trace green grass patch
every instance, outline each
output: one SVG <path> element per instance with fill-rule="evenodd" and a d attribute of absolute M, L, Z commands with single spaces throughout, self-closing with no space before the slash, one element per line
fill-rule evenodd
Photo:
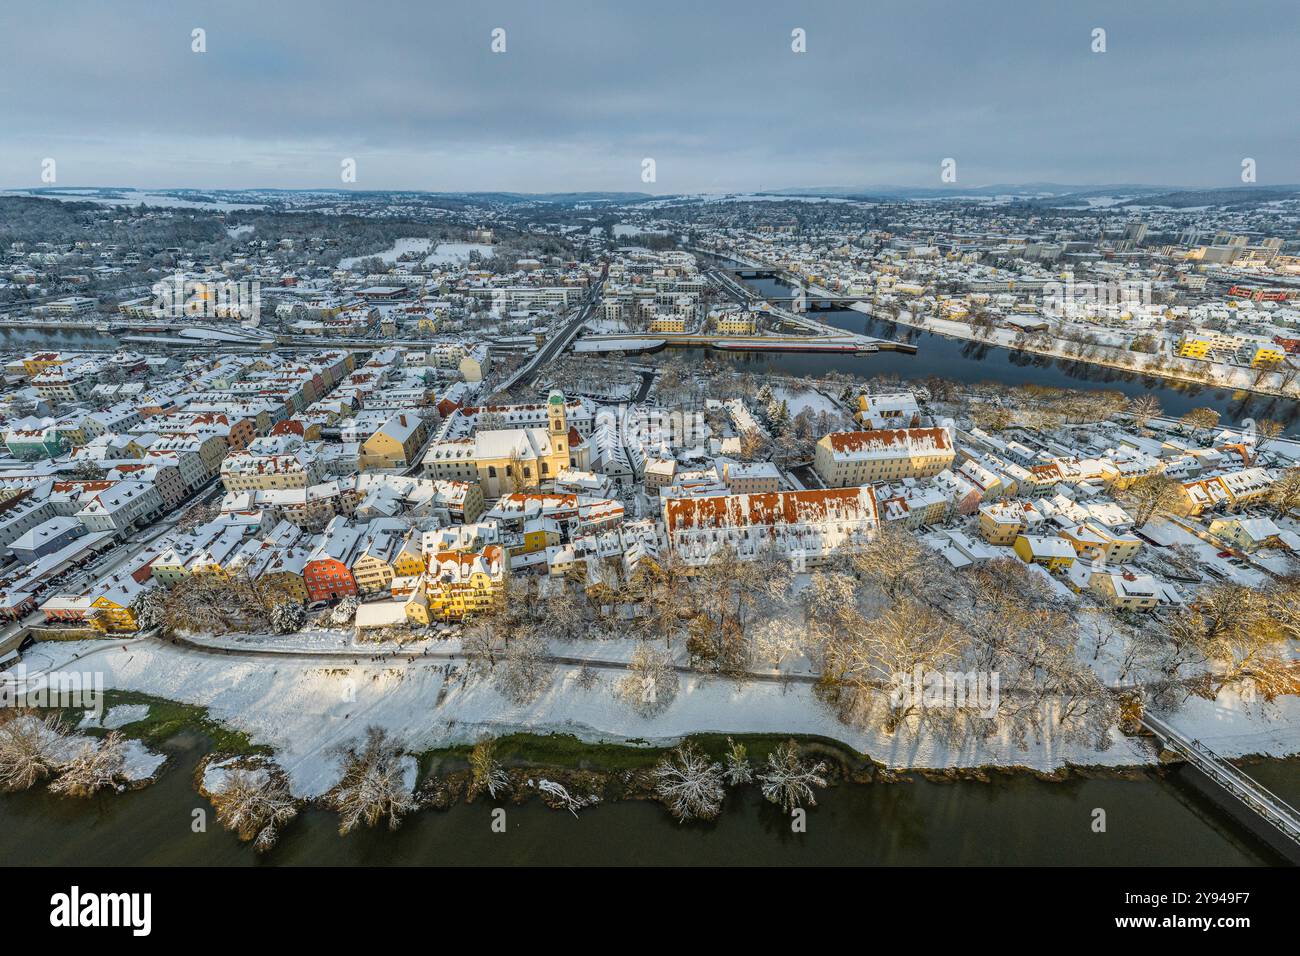
<path fill-rule="evenodd" d="M 267 746 L 253 744 L 244 732 L 233 730 L 211 718 L 205 707 L 177 702 L 132 691 L 106 690 L 104 694 L 104 715 L 115 706 L 144 704 L 150 708 L 147 717 L 118 728 L 119 732 L 128 739 L 138 739 L 155 749 L 169 739 L 185 731 L 193 731 L 211 739 L 213 751 L 232 755 L 269 754 L 273 751 Z M 103 736 L 108 730 L 92 727 L 78 728 L 85 711 L 73 709 L 63 711 L 64 717 L 73 730 L 93 736 Z"/>
<path fill-rule="evenodd" d="M 506 767 L 562 768 L 611 772 L 647 768 L 658 762 L 673 747 L 640 745 L 635 742 L 587 742 L 568 734 L 545 734 L 514 733 L 495 738 L 497 759 Z M 825 737 L 794 734 L 697 734 L 686 737 L 715 759 L 721 760 L 727 749 L 728 737 L 746 746 L 751 763 L 762 764 L 771 751 L 789 739 L 794 739 L 806 757 L 831 760 L 850 770 L 857 770 L 870 765 L 870 760 L 841 742 Z M 471 745 L 458 745 L 427 751 L 419 755 L 420 781 L 431 775 L 467 769 Z"/>

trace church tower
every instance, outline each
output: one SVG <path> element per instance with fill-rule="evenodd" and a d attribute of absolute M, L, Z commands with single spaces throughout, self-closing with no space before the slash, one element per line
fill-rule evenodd
<path fill-rule="evenodd" d="M 547 410 L 549 425 L 549 434 L 553 455 L 562 456 L 563 461 L 567 464 L 569 455 L 568 446 L 568 428 L 565 407 L 565 400 L 563 394 L 558 390 L 552 390 L 549 394 L 547 404 Z"/>

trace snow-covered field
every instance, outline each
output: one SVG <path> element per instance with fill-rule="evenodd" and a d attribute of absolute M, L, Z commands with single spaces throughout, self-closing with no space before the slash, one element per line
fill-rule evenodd
<path fill-rule="evenodd" d="M 405 237 L 396 240 L 394 246 L 387 250 L 377 253 L 347 258 L 340 260 L 339 267 L 343 269 L 349 269 L 357 263 L 369 258 L 378 258 L 382 260 L 388 265 L 393 265 L 401 255 L 409 252 L 426 253 L 432 246 L 432 240 L 427 238 Z"/>
<path fill-rule="evenodd" d="M 425 264 L 434 265 L 460 265 L 466 263 L 470 260 L 471 254 L 476 252 L 482 257 L 490 257 L 493 252 L 493 246 L 486 244 L 458 242 L 445 242 L 439 244 L 429 256 L 424 260 Z"/>
<path fill-rule="evenodd" d="M 777 387 L 772 390 L 774 398 L 778 401 L 786 400 L 792 417 L 807 409 L 813 416 L 823 411 L 833 415 L 845 414 L 842 408 L 833 400 L 816 389 L 799 390 L 785 387 Z"/>
<path fill-rule="evenodd" d="M 347 270 L 363 260 L 377 257 L 390 266 L 396 263 L 399 257 L 407 253 L 427 253 L 421 261 L 427 265 L 462 265 L 468 262 L 472 253 L 476 252 L 484 258 L 492 255 L 493 247 L 487 244 L 460 242 L 445 242 L 435 245 L 430 238 L 405 237 L 396 240 L 390 249 L 366 255 L 351 257 L 340 260 L 339 267 Z"/>
<path fill-rule="evenodd" d="M 36 648 L 54 665 L 69 663 L 78 654 L 77 668 L 103 670 L 105 687 L 133 690 L 207 707 L 212 717 L 275 749 L 296 793 L 313 797 L 328 790 L 338 779 L 337 747 L 359 737 L 371 723 L 386 728 L 411 752 L 473 740 L 485 732 L 563 732 L 589 740 L 665 743 L 695 732 L 801 733 L 831 736 L 895 768 L 1017 766 L 1049 771 L 1067 764 L 1124 766 L 1153 762 L 1145 745 L 1115 733 L 1113 746 L 1104 752 L 1045 738 L 1022 751 L 1007 738 L 955 746 L 924 734 L 889 734 L 846 728 L 819 703 L 809 684 L 749 683 L 684 675 L 676 700 L 663 714 L 649 719 L 636 714 L 612 695 L 609 688 L 621 672 L 605 671 L 591 690 L 577 686 L 578 667 L 558 667 L 548 688 L 534 702 L 520 706 L 509 703 L 487 681 L 468 678 L 463 664 L 445 661 L 342 662 L 260 658 L 238 659 L 142 641 L 61 643 Z M 1227 692 L 1214 702 L 1193 700 L 1170 721 L 1228 757 L 1256 753 L 1281 756 L 1300 752 L 1300 700 L 1284 697 L 1267 716 Z M 604 656 L 609 644 L 587 641 L 592 653 Z"/>

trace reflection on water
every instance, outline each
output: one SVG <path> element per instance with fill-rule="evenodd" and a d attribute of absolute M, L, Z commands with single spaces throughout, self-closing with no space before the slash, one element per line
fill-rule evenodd
<path fill-rule="evenodd" d="M 1149 772 L 1135 780 L 1083 779 L 1051 784 L 1026 775 L 996 775 L 992 782 L 935 783 L 916 777 L 906 782 L 839 786 L 823 792 L 803 834 L 791 833 L 790 821 L 751 787 L 732 792 L 720 819 L 710 824 L 677 825 L 659 804 L 648 802 L 611 803 L 585 811 L 576 819 L 535 802 L 507 808 L 507 833 L 492 833 L 489 803 L 416 813 L 395 834 L 381 828 L 338 837 L 334 813 L 311 809 L 290 825 L 277 848 L 261 859 L 214 822 L 209 804 L 192 789 L 193 772 L 207 745 L 201 738 L 186 735 L 167 746 L 173 758 L 161 780 L 145 790 L 81 801 L 34 791 L 0 797 L 0 860 L 7 864 L 122 865 L 539 864 L 919 864 L 1253 865 L 1280 861 L 1175 771 L 1163 777 Z M 1250 770 L 1275 791 L 1292 798 L 1300 787 L 1300 762 L 1275 761 Z M 1092 809 L 1107 810 L 1107 833 L 1091 832 Z M 191 826 L 195 809 L 207 811 L 208 830 L 195 834 Z"/>
<path fill-rule="evenodd" d="M 729 363 L 757 372 L 764 370 L 815 378 L 833 370 L 859 376 L 892 375 L 904 380 L 921 380 L 933 376 L 964 383 L 997 382 L 1008 385 L 1031 384 L 1052 387 L 1119 391 L 1131 397 L 1152 393 L 1166 414 L 1178 417 L 1194 408 L 1209 407 L 1219 411 L 1226 426 L 1247 418 L 1276 420 L 1286 425 L 1288 433 L 1300 433 L 1300 402 L 1204 385 L 1177 383 L 1137 372 L 1003 348 L 986 343 L 961 340 L 875 318 L 850 309 L 810 313 L 811 317 L 846 331 L 917 344 L 919 353 L 885 352 L 861 355 L 801 353 L 757 354 L 724 353 L 708 350 L 673 350 L 690 352 L 697 361 L 706 355 L 716 361 Z M 778 295 L 788 292 L 788 287 L 774 279 L 741 280 L 761 294 Z"/>

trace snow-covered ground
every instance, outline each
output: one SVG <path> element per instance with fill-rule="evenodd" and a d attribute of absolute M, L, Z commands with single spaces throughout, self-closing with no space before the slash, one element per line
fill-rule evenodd
<path fill-rule="evenodd" d="M 81 721 L 79 727 L 95 727 L 109 730 L 118 729 L 132 723 L 146 719 L 149 714 L 149 707 L 146 703 L 137 705 L 121 705 L 110 708 L 107 713 L 96 719 L 95 714 L 87 714 L 86 718 Z"/>
<path fill-rule="evenodd" d="M 437 245 L 433 252 L 425 258 L 424 263 L 430 265 L 463 265 L 469 261 L 472 253 L 476 252 L 482 257 L 490 257 L 493 253 L 493 247 L 489 244 L 457 242 L 445 242 Z"/>
<path fill-rule="evenodd" d="M 132 739 L 124 742 L 125 758 L 123 766 L 123 774 L 129 781 L 136 781 L 151 778 L 167 759 L 166 755 L 150 751 L 141 741 Z"/>
<path fill-rule="evenodd" d="M 776 401 L 786 401 L 792 418 L 805 409 L 814 415 L 824 411 L 831 415 L 841 415 L 845 412 L 836 402 L 816 389 L 810 388 L 801 390 L 782 386 L 771 389 Z"/>
<path fill-rule="evenodd" d="M 237 659 L 143 641 L 64 642 L 39 648 L 55 664 L 67 664 L 78 654 L 77 668 L 103 670 L 105 687 L 127 689 L 205 706 L 213 718 L 247 733 L 253 741 L 273 747 L 297 794 L 316 797 L 338 781 L 337 747 L 359 737 L 371 723 L 386 728 L 411 752 L 473 740 L 482 734 L 521 731 L 570 733 L 588 740 L 666 743 L 695 732 L 818 734 L 835 738 L 895 768 L 1018 766 L 1049 771 L 1067 764 L 1120 766 L 1150 763 L 1154 757 L 1142 743 L 1113 733 L 1113 746 L 1103 752 L 1047 738 L 1021 750 L 1008 738 L 954 745 L 929 735 L 857 730 L 842 725 L 816 698 L 809 684 L 731 681 L 684 674 L 675 702 L 661 715 L 647 719 L 613 697 L 609 688 L 620 672 L 608 671 L 591 690 L 578 686 L 578 666 L 557 666 L 548 689 L 525 706 L 510 704 L 486 681 L 467 677 L 463 664 L 445 661 L 373 662 Z M 1263 716 L 1259 708 L 1225 692 L 1214 702 L 1193 699 L 1170 722 L 1228 757 L 1256 753 L 1282 756 L 1300 752 L 1300 699 L 1282 698 Z M 603 642 L 590 642 L 592 654 L 613 649 Z"/>
<path fill-rule="evenodd" d="M 394 265 L 400 256 L 409 252 L 423 253 L 429 251 L 433 244 L 431 239 L 427 238 L 405 237 L 396 240 L 394 246 L 387 250 L 371 254 L 347 258 L 340 260 L 339 267 L 343 269 L 349 269 L 357 263 L 370 258 L 379 258 L 389 265 Z"/>

